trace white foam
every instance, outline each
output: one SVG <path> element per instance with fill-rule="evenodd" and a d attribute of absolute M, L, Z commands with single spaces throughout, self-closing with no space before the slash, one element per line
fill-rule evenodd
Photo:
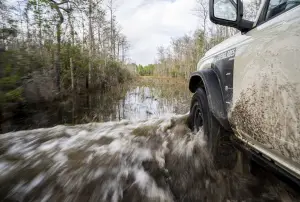
<path fill-rule="evenodd" d="M 54 150 L 54 148 L 58 146 L 58 144 L 59 144 L 57 140 L 53 140 L 49 141 L 45 143 L 44 143 L 40 146 L 37 148 L 41 151 L 45 151 Z"/>

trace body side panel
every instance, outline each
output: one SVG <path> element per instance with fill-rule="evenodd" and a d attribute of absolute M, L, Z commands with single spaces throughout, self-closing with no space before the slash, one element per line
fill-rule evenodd
<path fill-rule="evenodd" d="M 243 141 L 253 143 L 250 145 L 275 161 L 275 163 L 291 171 L 298 177 L 300 176 L 300 90 L 300 5 L 276 17 L 245 34 L 248 39 L 243 45 L 238 47 L 236 52 L 233 85 L 233 103 L 230 114 L 229 120 L 237 132 L 237 134 Z"/>

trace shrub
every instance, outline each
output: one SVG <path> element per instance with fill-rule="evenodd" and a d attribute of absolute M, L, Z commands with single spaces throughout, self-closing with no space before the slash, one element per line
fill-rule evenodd
<path fill-rule="evenodd" d="M 23 92 L 23 88 L 19 87 L 20 88 L 17 88 L 13 90 L 9 91 L 6 94 L 5 92 L 4 98 L 5 102 L 18 102 L 23 100 L 22 94 Z"/>

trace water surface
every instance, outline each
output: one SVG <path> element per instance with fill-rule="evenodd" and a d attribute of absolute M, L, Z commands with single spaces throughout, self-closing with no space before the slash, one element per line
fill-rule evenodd
<path fill-rule="evenodd" d="M 178 80 L 170 78 L 166 78 L 162 79 L 158 78 L 154 79 L 142 78 L 137 81 L 133 81 L 128 85 L 113 87 L 106 92 L 102 92 L 100 88 L 97 92 L 88 94 L 74 95 L 59 103 L 41 103 L 21 106 L 13 112 L 14 116 L 1 123 L 1 128 L 0 133 L 12 131 L 25 130 L 38 128 L 51 127 L 62 124 L 67 125 L 83 124 L 93 122 L 101 122 L 127 120 L 145 120 L 151 117 L 157 117 L 169 113 L 184 114 L 189 111 L 189 104 L 191 95 L 187 87 L 187 83 L 183 80 Z"/>

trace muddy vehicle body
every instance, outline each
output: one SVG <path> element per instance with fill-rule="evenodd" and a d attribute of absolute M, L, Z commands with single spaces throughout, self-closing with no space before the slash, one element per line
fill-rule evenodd
<path fill-rule="evenodd" d="M 299 185 L 300 179 L 300 5 L 300 0 L 263 0 L 254 23 L 243 19 L 243 3 L 239 0 L 210 0 L 209 6 L 210 10 L 210 18 L 213 23 L 237 28 L 240 33 L 226 40 L 209 50 L 199 62 L 196 71 L 190 76 L 189 89 L 194 95 L 192 99 L 189 119 L 191 127 L 196 130 L 202 127 L 207 138 L 208 149 L 212 152 L 213 156 L 218 156 L 222 154 L 218 149 L 222 139 L 230 139 L 230 143 L 237 142 L 250 152 L 254 160 L 279 172 L 290 180 Z"/>

